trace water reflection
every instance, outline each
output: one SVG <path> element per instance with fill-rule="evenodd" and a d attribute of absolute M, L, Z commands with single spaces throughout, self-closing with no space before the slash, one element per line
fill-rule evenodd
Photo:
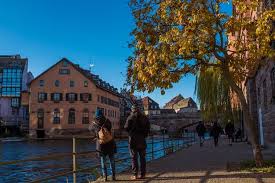
<path fill-rule="evenodd" d="M 6 183 L 25 182 L 46 177 L 47 176 L 60 173 L 60 172 L 69 171 L 72 169 L 72 157 L 61 157 L 61 158 L 45 161 L 36 161 L 21 163 L 14 165 L 0 166 L 0 182 Z M 34 141 L 12 142 L 0 142 L 0 162 L 6 161 L 19 160 L 59 153 L 72 153 L 72 140 L 46 140 L 44 141 Z M 89 154 L 83 155 L 77 157 L 77 167 L 86 168 L 93 166 L 99 163 L 96 153 Z M 76 145 L 77 152 L 95 151 L 95 143 L 88 139 L 78 139 Z M 129 158 L 128 148 L 128 144 L 127 140 L 122 140 L 117 142 L 118 150 L 116 157 L 118 159 Z M 153 148 L 155 150 L 159 150 L 165 147 L 171 146 L 173 142 L 175 146 L 185 142 L 181 140 L 162 143 L 162 138 L 156 138 Z M 95 178 L 90 169 L 89 171 L 77 174 L 78 182 L 86 182 Z M 117 173 L 122 171 L 129 167 L 130 163 L 130 159 L 117 163 Z M 72 176 L 68 175 L 49 182 L 72 182 Z M 154 159 L 164 156 L 165 152 L 162 150 L 154 153 Z M 151 152 L 152 148 L 152 144 L 148 144 L 147 152 Z M 151 160 L 153 155 L 149 154 L 146 160 Z M 147 142 L 151 142 L 150 138 Z"/>

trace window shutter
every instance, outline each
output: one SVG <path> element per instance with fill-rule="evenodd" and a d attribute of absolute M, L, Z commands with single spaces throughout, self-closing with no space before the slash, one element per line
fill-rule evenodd
<path fill-rule="evenodd" d="M 66 101 L 70 100 L 69 99 L 69 95 L 70 94 L 66 93 Z"/>
<path fill-rule="evenodd" d="M 75 93 L 75 101 L 79 100 L 78 99 L 78 95 L 79 94 Z"/>
<path fill-rule="evenodd" d="M 64 100 L 63 99 L 63 95 L 64 94 L 60 93 L 60 101 Z"/>
<path fill-rule="evenodd" d="M 89 94 L 89 101 L 92 101 L 92 94 Z"/>
<path fill-rule="evenodd" d="M 83 94 L 81 92 L 80 97 L 80 101 L 83 101 Z"/>
<path fill-rule="evenodd" d="M 44 93 L 44 100 L 47 100 L 47 95 L 48 97 L 47 93 Z"/>
<path fill-rule="evenodd" d="M 51 93 L 51 99 L 53 102 L 54 98 L 54 93 Z"/>

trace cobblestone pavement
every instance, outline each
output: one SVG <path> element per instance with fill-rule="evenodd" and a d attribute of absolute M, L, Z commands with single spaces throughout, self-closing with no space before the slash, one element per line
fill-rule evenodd
<path fill-rule="evenodd" d="M 168 156 L 148 163 L 148 171 L 147 178 L 143 180 L 132 181 L 130 171 L 118 175 L 117 182 L 160 183 L 230 183 L 275 183 L 275 174 L 258 174 L 246 172 L 230 172 L 226 171 L 227 162 L 239 162 L 242 160 L 247 160 L 252 159 L 252 154 L 251 147 L 245 143 L 234 143 L 233 146 L 229 146 L 226 142 L 227 141 L 222 139 L 218 147 L 214 147 L 213 142 L 209 141 L 205 142 L 204 146 L 200 147 L 196 144 L 186 149 L 184 149 Z M 267 156 L 275 158 L 273 153 L 273 155 L 268 152 Z"/>

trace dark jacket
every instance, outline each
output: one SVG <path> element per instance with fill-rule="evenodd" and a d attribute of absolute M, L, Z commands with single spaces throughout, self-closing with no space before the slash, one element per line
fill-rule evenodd
<path fill-rule="evenodd" d="M 230 122 L 229 124 L 228 122 L 225 128 L 225 131 L 228 136 L 233 136 L 234 132 L 235 134 L 235 129 L 234 124 Z"/>
<path fill-rule="evenodd" d="M 210 135 L 214 137 L 218 137 L 222 131 L 222 127 L 221 129 L 220 125 L 218 125 L 217 123 L 212 126 Z"/>
<path fill-rule="evenodd" d="M 204 136 L 206 129 L 203 123 L 201 123 L 197 125 L 196 130 L 198 134 L 198 136 L 201 136 L 199 137 Z"/>
<path fill-rule="evenodd" d="M 128 133 L 129 135 L 129 144 L 131 149 L 146 149 L 147 145 L 146 144 L 146 138 L 148 135 L 150 131 L 150 124 L 148 119 L 146 116 L 139 112 L 132 112 L 128 118 L 124 127 Z"/>
<path fill-rule="evenodd" d="M 116 145 L 115 141 L 113 140 L 105 144 L 100 144 L 98 138 L 98 133 L 100 130 L 103 124 L 104 124 L 104 127 L 110 131 L 111 131 L 112 126 L 111 122 L 106 118 L 104 117 L 99 120 L 95 120 L 95 123 L 97 124 L 93 124 L 95 130 L 96 138 L 97 136 L 96 145 L 96 151 L 100 152 L 99 153 L 99 155 L 112 155 L 116 153 L 117 152 Z"/>

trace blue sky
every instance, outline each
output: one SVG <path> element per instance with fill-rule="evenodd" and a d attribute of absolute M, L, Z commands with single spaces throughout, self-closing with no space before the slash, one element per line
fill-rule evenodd
<path fill-rule="evenodd" d="M 90 62 L 96 64 L 92 71 L 111 84 L 118 88 L 122 87 L 125 78 L 126 64 L 125 60 L 131 53 L 126 43 L 131 40 L 129 34 L 133 27 L 133 20 L 130 13 L 128 5 L 128 0 L 109 0 L 105 1 L 99 0 L 0 0 L 0 54 L 18 54 L 29 59 L 29 70 L 36 76 L 42 72 L 62 58 L 65 57 L 76 63 L 80 64 L 84 68 L 89 68 Z M 180 83 L 174 85 L 174 89 L 168 89 L 163 97 L 158 90 L 148 95 L 162 106 L 173 97 L 180 93 L 186 97 L 194 97 L 194 89 L 195 77 L 189 76 L 182 79 Z M 148 93 L 139 94 L 144 96 Z"/>

